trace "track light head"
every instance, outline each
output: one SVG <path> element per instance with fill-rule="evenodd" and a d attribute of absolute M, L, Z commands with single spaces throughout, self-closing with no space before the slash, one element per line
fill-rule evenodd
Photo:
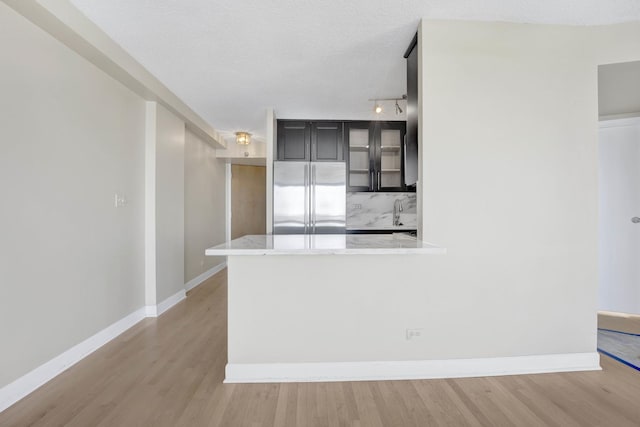
<path fill-rule="evenodd" d="M 399 105 L 398 102 L 398 100 L 396 100 L 395 103 L 395 107 L 396 115 L 402 114 L 403 112 L 403 111 Z"/>

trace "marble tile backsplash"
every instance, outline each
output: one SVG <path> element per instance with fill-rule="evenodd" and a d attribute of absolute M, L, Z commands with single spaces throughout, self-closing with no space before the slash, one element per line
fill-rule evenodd
<path fill-rule="evenodd" d="M 400 217 L 401 227 L 406 228 L 414 228 L 417 226 L 416 205 L 416 193 L 380 193 L 364 192 L 362 193 L 347 193 L 346 207 L 347 213 L 346 223 L 348 229 L 369 228 L 397 228 L 393 226 L 393 208 L 395 200 L 398 199 L 402 202 L 403 210 Z"/>

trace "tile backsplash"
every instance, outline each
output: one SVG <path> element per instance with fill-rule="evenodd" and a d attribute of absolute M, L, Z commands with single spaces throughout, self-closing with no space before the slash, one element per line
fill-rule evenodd
<path fill-rule="evenodd" d="M 393 207 L 396 199 L 402 200 L 403 210 L 400 217 L 401 227 L 408 228 L 415 228 L 417 223 L 416 208 L 416 193 L 400 193 L 364 192 L 362 193 L 347 193 L 346 207 L 347 213 L 347 228 L 351 229 L 366 228 L 394 228 L 393 223 Z"/>

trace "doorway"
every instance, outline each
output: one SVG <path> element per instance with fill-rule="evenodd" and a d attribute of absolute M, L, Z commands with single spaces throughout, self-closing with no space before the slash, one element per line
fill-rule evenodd
<path fill-rule="evenodd" d="M 599 224 L 599 310 L 640 315 L 640 117 L 631 119 L 620 119 L 601 122 L 599 133 L 599 187 L 600 191 Z"/>
<path fill-rule="evenodd" d="M 266 234 L 266 167 L 262 166 L 239 165 L 233 164 L 231 169 L 231 240 L 245 235 L 260 234 Z"/>
<path fill-rule="evenodd" d="M 640 61 L 599 66 L 598 74 L 599 113 L 600 117 L 598 151 L 599 205 L 599 227 L 598 266 L 599 276 L 598 305 L 598 348 L 600 352 L 634 368 L 640 370 L 638 359 L 640 352 Z"/>

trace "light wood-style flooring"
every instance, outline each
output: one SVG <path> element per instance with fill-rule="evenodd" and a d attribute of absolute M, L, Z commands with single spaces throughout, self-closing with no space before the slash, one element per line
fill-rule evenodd
<path fill-rule="evenodd" d="M 145 320 L 13 406 L 0 414 L 0 426 L 253 426 L 531 426 L 640 426 L 640 373 L 603 356 L 601 361 L 604 371 L 464 379 L 373 382 L 282 384 L 222 384 L 226 355 L 226 271 L 217 275 L 190 293 L 186 300 L 156 319 Z"/>
<path fill-rule="evenodd" d="M 599 312 L 598 315 L 598 327 L 601 328 L 636 334 L 640 334 L 640 316 L 621 313 Z"/>

